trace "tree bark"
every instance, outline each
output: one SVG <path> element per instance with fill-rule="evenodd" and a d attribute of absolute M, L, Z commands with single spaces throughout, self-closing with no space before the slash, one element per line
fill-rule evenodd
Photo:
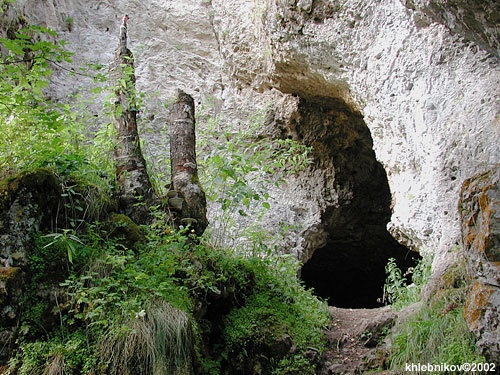
<path fill-rule="evenodd" d="M 178 208 L 180 216 L 179 220 L 185 223 L 189 223 L 197 235 L 201 235 L 209 224 L 206 215 L 206 199 L 205 194 L 199 182 L 197 170 L 196 154 L 195 121 L 195 109 L 193 97 L 178 89 L 178 94 L 177 101 L 174 103 L 170 112 L 170 149 L 172 181 L 172 188 L 182 200 L 181 204 Z"/>
<path fill-rule="evenodd" d="M 137 124 L 137 103 L 135 91 L 135 78 L 133 54 L 127 47 L 127 31 L 126 20 L 125 18 L 120 30 L 119 44 L 112 69 L 112 76 L 115 82 L 114 124 L 117 132 L 117 145 L 115 149 L 116 175 L 119 187 L 119 194 L 120 208 L 137 223 L 144 224 L 149 220 L 149 205 L 154 199 L 154 192 L 146 168 L 146 163 L 141 150 Z"/>

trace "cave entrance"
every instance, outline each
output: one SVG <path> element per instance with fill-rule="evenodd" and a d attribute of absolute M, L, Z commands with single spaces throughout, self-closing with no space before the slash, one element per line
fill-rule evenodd
<path fill-rule="evenodd" d="M 302 267 L 301 276 L 306 286 L 313 289 L 318 296 L 327 300 L 329 305 L 344 308 L 374 308 L 382 306 L 383 288 L 386 278 L 385 267 L 390 257 L 394 258 L 399 267 L 405 272 L 410 267 L 415 266 L 418 253 L 409 250 L 394 239 L 387 232 L 383 232 L 369 239 L 357 241 L 332 241 L 325 246 L 315 251 L 310 260 Z"/>
<path fill-rule="evenodd" d="M 390 221 L 392 198 L 385 168 L 377 161 L 373 146 L 373 139 L 361 113 L 339 99 L 314 97 L 308 100 L 302 99 L 299 105 L 300 113 L 292 127 L 299 139 L 313 148 L 316 162 L 315 167 L 321 171 L 322 180 L 311 180 L 312 188 L 317 190 L 319 185 L 323 187 L 325 207 L 322 212 L 321 229 L 328 234 L 326 245 L 314 251 L 301 270 L 301 276 L 306 286 L 314 288 L 318 295 L 328 300 L 330 305 L 349 308 L 374 308 L 382 305 L 383 287 L 386 278 L 385 267 L 390 257 L 395 258 L 399 267 L 403 270 L 414 265 L 418 254 L 409 250 L 394 239 L 386 229 L 386 225 Z"/>

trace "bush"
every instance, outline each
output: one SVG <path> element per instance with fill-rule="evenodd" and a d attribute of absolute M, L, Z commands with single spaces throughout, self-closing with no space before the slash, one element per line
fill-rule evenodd
<path fill-rule="evenodd" d="M 326 344 L 324 331 L 329 321 L 328 307 L 302 286 L 296 274 L 298 263 L 292 256 L 269 255 L 265 258 L 254 256 L 247 257 L 209 247 L 190 235 L 189 229 L 177 232 L 168 227 L 159 215 L 158 222 L 142 229 L 146 235 L 129 250 L 119 238 L 107 238 L 100 234 L 100 225 L 92 226 L 79 236 L 72 253 L 74 264 L 66 260 L 68 249 L 66 241 L 72 237 L 53 243 L 71 273 L 67 280 L 61 284 L 68 292 L 60 311 L 60 327 L 52 327 L 43 340 L 27 335 L 21 338 L 22 348 L 11 367 L 27 374 L 36 374 L 34 368 L 74 364 L 71 374 L 75 374 L 91 362 L 101 373 L 120 374 L 154 374 L 169 367 L 181 374 L 190 372 L 218 374 L 252 373 L 255 365 L 263 366 L 268 373 L 313 374 L 316 360 Z M 85 332 L 86 340 L 79 341 L 72 354 L 62 349 L 75 345 L 77 332 Z M 43 238 L 41 249 L 50 250 L 45 244 L 52 238 Z M 87 265 L 83 265 L 83 255 L 87 255 Z M 69 359 L 81 352 L 80 359 Z"/>
<path fill-rule="evenodd" d="M 296 277 L 297 262 L 293 257 L 275 256 L 262 261 L 249 259 L 256 275 L 256 283 L 253 293 L 247 297 L 242 307 L 234 310 L 227 316 L 224 337 L 226 346 L 223 353 L 230 373 L 252 374 L 255 366 L 269 368 L 276 374 L 314 374 L 315 360 L 311 358 L 322 352 L 326 343 L 324 333 L 329 321 L 329 315 L 326 303 L 318 300 L 309 290 L 305 290 Z"/>
<path fill-rule="evenodd" d="M 458 365 L 464 363 L 485 362 L 475 344 L 475 338 L 469 331 L 463 316 L 463 307 L 467 290 L 467 282 L 465 264 L 462 258 L 458 257 L 455 263 L 449 267 L 447 271 L 442 277 L 442 289 L 438 290 L 430 299 L 420 306 L 417 312 L 396 326 L 392 334 L 392 344 L 390 356 L 390 367 L 396 370 L 403 368 L 406 363 L 441 364 Z M 401 305 L 416 301 L 405 293 L 399 293 L 393 303 Z M 416 290 L 420 290 L 426 278 L 419 278 L 420 282 L 415 286 Z M 420 264 L 415 269 L 422 268 Z"/>
<path fill-rule="evenodd" d="M 431 271 L 431 259 L 428 257 L 421 259 L 416 266 L 411 268 L 404 274 L 398 267 L 394 258 L 390 258 L 385 268 L 387 276 L 383 289 L 383 301 L 392 305 L 395 309 L 399 310 L 420 300 L 420 296 L 422 289 L 429 279 Z"/>
<path fill-rule="evenodd" d="M 21 350 L 10 360 L 9 365 L 10 373 L 14 373 L 22 375 L 63 374 L 71 375 L 86 374 L 96 370 L 97 357 L 95 347 L 89 343 L 85 331 L 77 330 L 68 335 L 63 335 L 59 332 L 54 336 L 44 341 L 40 340 L 33 342 L 23 342 L 20 346 Z"/>

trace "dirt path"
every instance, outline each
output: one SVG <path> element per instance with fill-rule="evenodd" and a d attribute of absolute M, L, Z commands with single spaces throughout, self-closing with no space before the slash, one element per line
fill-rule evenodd
<path fill-rule="evenodd" d="M 384 359 L 383 349 L 376 346 L 381 342 L 391 326 L 396 315 L 388 305 L 387 307 L 372 309 L 349 309 L 330 307 L 332 319 L 328 333 L 329 348 L 323 353 L 322 360 L 318 375 L 349 375 L 365 373 L 368 369 L 381 367 Z M 383 374 L 382 370 L 372 372 Z"/>

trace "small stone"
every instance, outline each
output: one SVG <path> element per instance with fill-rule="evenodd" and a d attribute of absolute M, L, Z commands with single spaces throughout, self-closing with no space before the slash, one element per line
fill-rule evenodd
<path fill-rule="evenodd" d="M 310 12 L 312 8 L 313 1 L 311 0 L 299 0 L 297 4 L 297 7 L 305 11 L 306 12 Z"/>
<path fill-rule="evenodd" d="M 168 200 L 168 204 L 171 209 L 175 211 L 181 211 L 182 209 L 184 200 L 181 198 L 177 197 L 173 197 Z"/>
<path fill-rule="evenodd" d="M 178 191 L 174 190 L 169 190 L 166 195 L 169 198 L 174 198 L 178 197 L 179 194 Z"/>
<path fill-rule="evenodd" d="M 12 254 L 12 258 L 17 261 L 21 260 L 25 258 L 25 253 L 21 251 L 17 251 L 19 252 L 15 252 Z"/>

